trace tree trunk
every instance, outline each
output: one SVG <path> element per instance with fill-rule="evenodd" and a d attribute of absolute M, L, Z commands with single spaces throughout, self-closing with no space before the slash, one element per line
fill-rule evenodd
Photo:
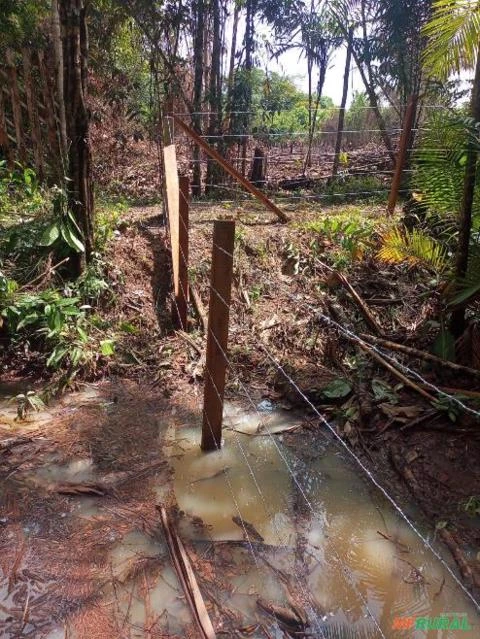
<path fill-rule="evenodd" d="M 311 157 L 313 141 L 316 127 L 318 111 L 323 91 L 325 80 L 328 61 L 328 56 L 327 54 L 320 64 L 319 75 L 317 89 L 317 93 L 314 112 L 309 133 L 308 145 L 306 157 L 304 165 L 303 174 L 304 176 L 306 173 L 306 168 L 311 166 Z"/>
<path fill-rule="evenodd" d="M 344 73 L 342 98 L 339 113 L 335 149 L 335 153 L 331 177 L 332 181 L 336 178 L 340 161 L 340 157 L 344 125 L 346 104 L 348 96 L 348 86 L 350 74 L 350 68 L 352 56 L 353 36 L 353 28 L 350 28 L 348 37 L 346 61 Z"/>
<path fill-rule="evenodd" d="M 221 29 L 220 0 L 212 0 L 213 30 L 210 80 L 209 91 L 209 105 L 210 111 L 208 136 L 219 136 L 222 119 L 222 79 L 221 74 L 222 46 Z M 213 187 L 219 183 L 223 171 L 216 161 L 209 158 L 207 166 L 206 189 L 207 193 L 211 193 Z M 222 153 L 222 146 L 218 141 L 218 137 L 212 137 L 209 141 L 212 146 Z"/>
<path fill-rule="evenodd" d="M 48 132 L 49 149 L 48 154 L 50 168 L 53 173 L 53 177 L 57 184 L 61 184 L 64 174 L 61 157 L 61 148 L 59 142 L 60 135 L 55 118 L 55 101 L 51 78 L 47 70 L 43 50 L 39 50 L 37 54 L 43 105 L 42 111 L 44 120 L 47 124 Z"/>
<path fill-rule="evenodd" d="M 234 84 L 236 49 L 238 31 L 238 27 L 240 11 L 240 7 L 239 3 L 235 1 L 234 8 L 232 30 L 231 41 L 231 45 L 229 67 L 227 97 L 227 107 L 229 115 L 233 107 L 232 102 L 232 96 Z"/>
<path fill-rule="evenodd" d="M 66 165 L 67 159 L 67 134 L 65 108 L 64 89 L 64 66 L 62 36 L 58 0 L 52 0 L 52 33 L 53 47 L 55 66 L 56 88 L 58 107 L 58 115 L 60 135 L 61 159 L 64 175 L 67 169 Z"/>
<path fill-rule="evenodd" d="M 69 209 L 75 220 L 85 247 L 85 253 L 77 252 L 73 255 L 74 270 L 77 275 L 82 272 L 94 249 L 94 221 L 93 188 L 91 176 L 91 155 L 89 137 L 89 119 L 86 101 L 87 87 L 87 68 L 88 40 L 86 24 L 85 0 L 64 0 L 61 5 L 60 14 L 63 33 L 64 86 L 66 126 L 68 155 L 68 199 Z"/>
<path fill-rule="evenodd" d="M 200 113 L 202 109 L 203 69 L 204 26 L 204 0 L 197 0 L 195 7 L 194 61 L 194 78 L 193 109 L 192 124 L 196 133 L 202 135 L 202 117 Z M 201 195 L 201 183 L 202 179 L 201 158 L 201 154 L 199 146 L 195 145 L 193 149 L 192 186 L 192 195 L 197 197 Z"/>
<path fill-rule="evenodd" d="M 31 58 L 31 51 L 27 48 L 22 49 L 23 62 L 24 84 L 28 114 L 30 122 L 30 130 L 34 159 L 34 163 L 39 179 L 43 182 L 44 174 L 44 170 L 42 146 L 42 141 L 40 129 L 38 110 L 38 102 L 36 98 L 36 93 L 34 85 L 32 81 Z"/>
<path fill-rule="evenodd" d="M 384 118 L 381 113 L 376 93 L 372 83 L 368 79 L 359 57 L 353 48 L 352 53 L 356 65 L 359 71 L 368 96 L 370 105 L 375 115 L 380 132 L 381 137 L 384 144 L 393 163 L 395 163 L 396 156 L 394 151 L 392 142 L 387 130 Z"/>
<path fill-rule="evenodd" d="M 462 203 L 459 218 L 459 234 L 455 265 L 455 276 L 457 281 L 465 277 L 468 268 L 469 252 L 472 224 L 472 214 L 475 191 L 478 159 L 479 155 L 475 144 L 470 140 L 467 149 L 467 159 L 465 169 L 464 183 Z M 480 45 L 479 45 L 472 93 L 471 110 L 471 117 L 476 123 L 480 122 Z M 451 324 L 451 331 L 457 337 L 461 335 L 465 329 L 465 308 L 459 308 L 452 313 Z"/>
<path fill-rule="evenodd" d="M 253 57 L 255 46 L 255 25 L 254 21 L 256 13 L 257 0 L 246 0 L 246 15 L 245 38 L 245 59 L 246 85 L 245 112 L 243 125 L 242 156 L 242 176 L 246 176 L 248 138 L 252 116 L 251 112 L 252 108 L 252 81 Z"/>
<path fill-rule="evenodd" d="M 23 135 L 23 127 L 21 103 L 19 88 L 18 83 L 18 78 L 14 55 L 10 49 L 7 49 L 6 55 L 6 59 L 10 84 L 10 90 L 12 109 L 13 118 L 15 130 L 15 135 L 17 147 L 17 153 L 19 158 L 22 163 L 26 163 L 26 156 L 25 145 Z"/>
<path fill-rule="evenodd" d="M 0 87 L 0 149 L 7 160 L 8 168 L 11 170 L 14 166 L 14 158 L 11 147 L 10 142 L 8 135 L 5 113 L 4 93 L 2 87 Z"/>

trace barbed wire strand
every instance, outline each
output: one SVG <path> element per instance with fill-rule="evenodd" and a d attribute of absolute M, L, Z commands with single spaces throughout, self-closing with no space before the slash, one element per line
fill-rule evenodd
<path fill-rule="evenodd" d="M 173 114 L 179 117 L 185 117 L 193 115 L 222 115 L 226 116 L 237 115 L 255 115 L 259 113 L 264 114 L 291 113 L 291 109 L 269 110 L 260 109 L 255 111 L 244 111 L 240 110 L 224 112 L 212 111 L 173 112 Z M 422 109 L 437 109 L 450 110 L 450 107 L 446 105 L 422 105 Z M 323 107 L 322 110 L 334 110 L 338 111 L 345 110 L 347 113 L 351 107 L 347 107 L 343 108 L 338 106 L 330 106 L 328 107 Z M 354 107 L 355 112 L 367 110 L 375 110 L 379 107 L 366 106 L 355 106 Z M 408 105 L 398 105 L 399 110 L 406 109 Z M 315 112 L 316 108 L 309 109 L 305 106 L 305 110 Z M 171 114 L 167 114 L 167 117 L 171 117 Z"/>
<path fill-rule="evenodd" d="M 295 484 L 312 515 L 316 516 L 317 514 L 304 490 L 285 455 L 266 425 L 265 429 L 279 455 L 286 467 L 289 474 L 292 478 Z M 356 593 L 359 597 L 383 638 L 386 639 L 384 634 L 375 617 L 369 607 L 368 603 L 356 584 L 349 568 L 342 560 L 336 550 L 332 547 L 332 551 L 335 555 L 345 575 Z M 214 333 L 210 332 L 226 363 L 229 369 L 233 372 L 236 379 L 241 386 L 250 404 L 259 415 L 261 414 L 248 391 L 238 375 L 235 374 L 233 367 L 227 355 L 217 339 Z M 212 290 L 218 295 L 218 291 Z M 219 296 L 223 300 L 223 297 Z"/>
<path fill-rule="evenodd" d="M 337 432 L 336 430 L 318 410 L 315 406 L 301 390 L 295 382 L 275 359 L 266 347 L 263 341 L 257 336 L 257 343 L 277 369 L 314 412 L 334 436 L 341 445 L 353 458 L 362 470 L 382 493 L 395 509 L 422 541 L 442 564 L 467 596 L 474 604 L 476 608 L 480 611 L 480 604 L 466 588 L 436 550 L 417 528 L 383 486 L 379 482 L 354 451 L 350 449 L 348 445 Z M 227 306 L 226 302 L 218 291 L 212 289 L 220 300 Z M 326 316 L 325 317 L 333 324 L 343 330 L 343 327 Z M 453 400 L 456 399 L 447 393 L 442 394 Z M 480 413 L 473 411 L 475 414 L 480 415 Z M 396 361 L 394 357 L 390 361 Z"/>

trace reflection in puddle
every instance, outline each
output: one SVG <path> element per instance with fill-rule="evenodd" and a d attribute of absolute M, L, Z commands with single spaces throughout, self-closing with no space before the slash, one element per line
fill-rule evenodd
<path fill-rule="evenodd" d="M 130 627 L 140 630 L 156 626 L 166 632 L 179 633 L 191 622 L 190 612 L 184 601 L 184 596 L 174 571 L 165 560 L 167 551 L 163 544 L 138 531 L 133 531 L 125 536 L 113 549 L 110 555 L 112 574 L 116 581 L 116 586 L 111 588 L 117 607 L 116 613 L 118 617 L 128 622 Z M 145 587 L 149 559 L 157 569 L 148 581 L 148 593 Z M 137 636 L 145 636 L 141 633 Z"/>
<path fill-rule="evenodd" d="M 291 591 L 302 600 L 310 622 L 310 636 L 332 639 L 377 639 L 383 635 L 389 639 L 473 639 L 480 636 L 479 614 L 444 568 L 410 528 L 337 449 L 320 436 L 313 449 L 294 454 L 283 442 L 284 432 L 300 423 L 295 415 L 264 405 L 262 414 L 253 416 L 238 408 L 228 407 L 224 433 L 225 441 L 223 450 L 205 455 L 200 449 L 200 429 L 198 425 L 167 431 L 167 453 L 174 471 L 173 487 L 179 508 L 188 516 L 179 519 L 179 536 L 192 542 L 198 558 L 208 555 L 224 583 L 211 582 L 204 598 L 210 606 L 212 594 L 220 604 L 219 611 L 230 610 L 239 621 L 237 627 L 263 622 L 274 639 L 285 636 L 257 607 L 257 597 L 289 607 Z M 183 636 L 193 621 L 161 535 L 154 537 L 135 529 L 119 540 L 120 534 L 106 535 L 108 561 L 114 580 L 103 589 L 103 598 L 132 629 L 131 636 L 155 636 L 155 632 Z M 38 484 L 98 482 L 98 470 L 89 456 L 63 464 L 55 457 L 46 455 L 44 465 L 28 476 Z M 452 611 L 467 614 L 471 630 L 453 631 L 393 630 L 395 617 L 435 617 Z M 71 498 L 71 514 L 80 519 L 92 519 L 102 512 L 105 501 L 100 498 L 84 496 Z M 99 402 L 96 389 L 88 389 L 61 401 L 66 410 L 75 410 L 75 402 Z M 171 487 L 162 475 L 161 482 L 153 476 L 147 480 L 157 502 L 164 502 Z M 0 401 L 0 424 L 16 417 L 16 404 Z M 1 584 L 0 620 L 12 606 L 6 582 Z M 63 636 L 63 629 L 48 634 L 50 639 Z M 252 630 L 249 637 L 265 637 L 261 631 Z M 194 518 L 200 518 L 205 526 L 193 526 Z M 38 427 L 37 414 L 32 424 L 21 428 Z M 100 522 L 108 534 L 108 520 Z M 247 538 L 252 544 L 238 545 Z"/>
<path fill-rule="evenodd" d="M 192 517 L 200 517 L 206 525 L 213 540 L 241 540 L 250 532 L 232 521 L 240 514 L 269 545 L 288 547 L 275 550 L 275 566 L 291 576 L 292 583 L 300 587 L 302 573 L 313 600 L 317 622 L 322 619 L 322 627 L 329 636 L 376 637 L 381 635 L 372 619 L 372 614 L 386 637 L 412 637 L 416 639 L 452 638 L 458 633 L 451 631 L 393 630 L 394 617 L 434 617 L 454 610 L 468 614 L 471 631 L 462 631 L 462 638 L 469 639 L 480 636 L 479 617 L 474 607 L 440 563 L 403 519 L 378 497 L 372 488 L 334 447 L 318 446 L 318 451 L 309 451 L 313 460 L 305 463 L 295 458 L 282 443 L 282 435 L 253 436 L 241 433 L 257 433 L 261 421 L 258 415 L 250 416 L 229 410 L 230 423 L 236 430 L 225 429 L 223 450 L 205 455 L 199 448 L 200 434 L 198 428 L 186 428 L 170 433 L 170 457 L 175 472 L 174 489 L 179 507 Z M 287 604 L 285 592 L 268 568 L 259 561 L 256 570 L 247 569 L 240 559 L 245 550 L 230 552 L 234 576 L 230 580 L 234 593 L 228 602 L 250 622 L 255 621 L 257 594 Z M 267 415 L 272 429 L 281 431 L 289 422 L 296 424 L 294 415 L 276 411 Z M 193 528 L 182 530 L 182 536 L 199 537 Z M 307 545 L 301 555 L 303 564 L 298 565 L 298 548 Z"/>

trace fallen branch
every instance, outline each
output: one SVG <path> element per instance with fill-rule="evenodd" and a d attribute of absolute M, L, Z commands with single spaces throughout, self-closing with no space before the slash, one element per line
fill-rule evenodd
<path fill-rule="evenodd" d="M 208 319 L 206 311 L 200 296 L 193 284 L 190 284 L 189 286 L 192 299 L 194 305 L 201 323 L 204 331 L 208 330 L 207 329 L 208 323 Z"/>
<path fill-rule="evenodd" d="M 461 365 L 443 359 L 430 353 L 411 347 L 374 336 L 365 334 L 360 334 L 361 338 L 368 341 L 382 346 L 392 351 L 401 352 L 426 361 L 430 361 L 457 372 L 460 372 L 480 378 L 480 371 Z"/>
<path fill-rule="evenodd" d="M 65 495 L 76 496 L 88 495 L 105 496 L 107 492 L 106 488 L 99 484 L 93 483 L 85 483 L 81 484 L 73 483 L 66 483 L 51 487 L 52 492 L 54 492 Z"/>
<path fill-rule="evenodd" d="M 177 330 L 179 331 L 176 331 L 176 335 L 178 336 L 194 349 L 201 357 L 203 353 L 203 351 L 194 341 L 187 333 L 181 330 Z"/>
<path fill-rule="evenodd" d="M 54 266 L 50 267 L 45 271 L 31 281 L 19 288 L 18 291 L 22 291 L 36 283 L 38 281 L 43 279 L 47 277 L 54 271 L 69 260 L 71 258 L 66 257 Z"/>
<path fill-rule="evenodd" d="M 178 576 L 194 618 L 197 624 L 203 639 L 216 639 L 216 635 L 199 588 L 187 554 L 182 542 L 174 530 L 168 516 L 165 507 L 156 505 L 156 507 L 161 516 L 161 520 L 171 557 Z"/>
<path fill-rule="evenodd" d="M 430 394 L 414 382 L 401 373 L 401 372 L 389 363 L 382 357 L 374 351 L 366 344 L 355 339 L 355 343 L 367 354 L 374 359 L 405 385 L 411 388 L 429 401 L 435 401 L 435 397 Z"/>
<path fill-rule="evenodd" d="M 346 289 L 361 312 L 366 322 L 376 334 L 382 334 L 383 330 L 370 310 L 367 304 L 350 283 L 345 276 L 334 270 L 334 275 L 342 286 Z"/>
<path fill-rule="evenodd" d="M 464 554 L 455 540 L 453 536 L 447 529 L 443 528 L 438 533 L 442 540 L 449 549 L 455 560 L 458 566 L 463 578 L 469 587 L 475 586 L 480 588 L 480 580 L 474 572 L 465 557 Z"/>

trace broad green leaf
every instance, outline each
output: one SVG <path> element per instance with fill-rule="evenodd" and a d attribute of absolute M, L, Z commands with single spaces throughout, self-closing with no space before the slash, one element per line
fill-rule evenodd
<path fill-rule="evenodd" d="M 350 394 L 352 390 L 352 386 L 347 380 L 338 378 L 332 381 L 327 386 L 322 389 L 322 395 L 329 399 L 340 399 L 346 397 Z"/>
<path fill-rule="evenodd" d="M 45 229 L 40 240 L 40 246 L 51 246 L 59 238 L 60 234 L 60 229 L 58 223 L 53 223 Z"/>
<path fill-rule="evenodd" d="M 84 245 L 78 237 L 77 237 L 69 225 L 62 225 L 61 229 L 61 233 L 63 238 L 68 245 L 74 250 L 79 253 L 84 253 L 85 249 Z"/>

